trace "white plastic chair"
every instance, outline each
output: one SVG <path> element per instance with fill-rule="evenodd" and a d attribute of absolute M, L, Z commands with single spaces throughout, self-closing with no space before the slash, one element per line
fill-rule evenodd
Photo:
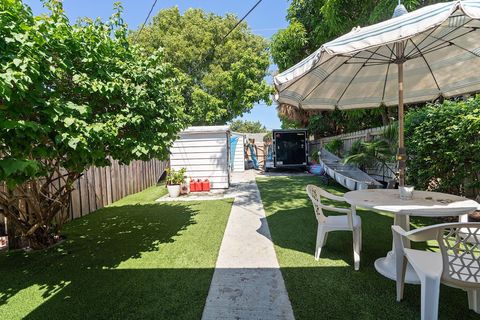
<path fill-rule="evenodd" d="M 480 313 L 480 223 L 447 223 L 417 229 L 407 232 L 397 225 L 392 226 L 397 262 L 396 260 L 397 302 L 402 300 L 407 259 L 416 272 L 421 282 L 421 320 L 438 319 L 438 311 L 440 283 L 467 291 L 469 308 L 477 313 Z M 437 240 L 441 252 L 434 252 L 411 249 L 406 246 L 406 239 L 416 242 L 420 241 Z"/>
<path fill-rule="evenodd" d="M 362 244 L 361 222 L 361 218 L 355 214 L 355 207 L 347 208 L 340 208 L 326 205 L 321 202 L 321 197 L 340 202 L 345 202 L 345 198 L 334 195 L 314 185 L 308 185 L 306 189 L 314 207 L 315 213 L 318 223 L 317 236 L 315 254 L 315 259 L 319 260 L 322 248 L 326 243 L 328 233 L 332 231 L 352 231 L 353 235 L 354 266 L 355 270 L 359 270 L 360 260 L 360 255 Z M 326 216 L 323 211 L 324 210 L 347 214 L 342 216 Z"/>

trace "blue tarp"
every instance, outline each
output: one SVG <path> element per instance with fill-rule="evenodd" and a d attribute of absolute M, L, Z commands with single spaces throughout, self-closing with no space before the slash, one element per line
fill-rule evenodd
<path fill-rule="evenodd" d="M 239 138 L 239 137 L 231 137 L 230 140 L 230 168 L 234 169 L 234 165 L 236 146 L 238 142 Z"/>

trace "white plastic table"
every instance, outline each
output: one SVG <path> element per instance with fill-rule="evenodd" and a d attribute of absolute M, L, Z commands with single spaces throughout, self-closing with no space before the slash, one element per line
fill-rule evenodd
<path fill-rule="evenodd" d="M 356 207 L 360 207 L 380 211 L 387 211 L 395 214 L 394 224 L 401 226 L 404 230 L 409 231 L 409 216 L 441 217 L 442 216 L 459 216 L 461 221 L 468 221 L 467 214 L 480 209 L 480 204 L 473 200 L 458 196 L 442 193 L 422 191 L 414 191 L 412 200 L 400 200 L 398 189 L 368 189 L 348 192 L 344 196 L 346 202 Z M 385 257 L 380 258 L 375 261 L 375 268 L 381 274 L 393 280 L 396 280 L 395 255 L 392 243 L 392 251 L 389 251 Z M 412 267 L 408 264 L 405 282 L 409 283 L 418 284 L 419 280 Z"/>

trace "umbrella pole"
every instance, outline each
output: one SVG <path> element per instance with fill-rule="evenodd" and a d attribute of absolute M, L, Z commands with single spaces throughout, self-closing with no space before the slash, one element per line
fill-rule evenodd
<path fill-rule="evenodd" d="M 406 154 L 404 142 L 404 100 L 404 84 L 403 65 L 404 61 L 403 56 L 403 43 L 397 43 L 397 51 L 398 83 L 398 130 L 399 128 L 398 137 L 398 145 L 397 160 L 399 164 L 399 185 L 404 187 L 405 183 Z"/>

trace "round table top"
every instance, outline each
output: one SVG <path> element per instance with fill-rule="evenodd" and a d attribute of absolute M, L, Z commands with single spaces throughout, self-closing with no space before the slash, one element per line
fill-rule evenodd
<path fill-rule="evenodd" d="M 463 215 L 480 209 L 480 204 L 473 200 L 458 196 L 443 193 L 423 191 L 414 191 L 412 200 L 401 200 L 399 194 L 399 189 L 367 189 L 363 190 L 352 191 L 345 193 L 344 197 L 347 203 L 360 207 L 383 211 L 392 212 L 398 214 L 404 214 L 424 216 L 442 216 Z"/>

